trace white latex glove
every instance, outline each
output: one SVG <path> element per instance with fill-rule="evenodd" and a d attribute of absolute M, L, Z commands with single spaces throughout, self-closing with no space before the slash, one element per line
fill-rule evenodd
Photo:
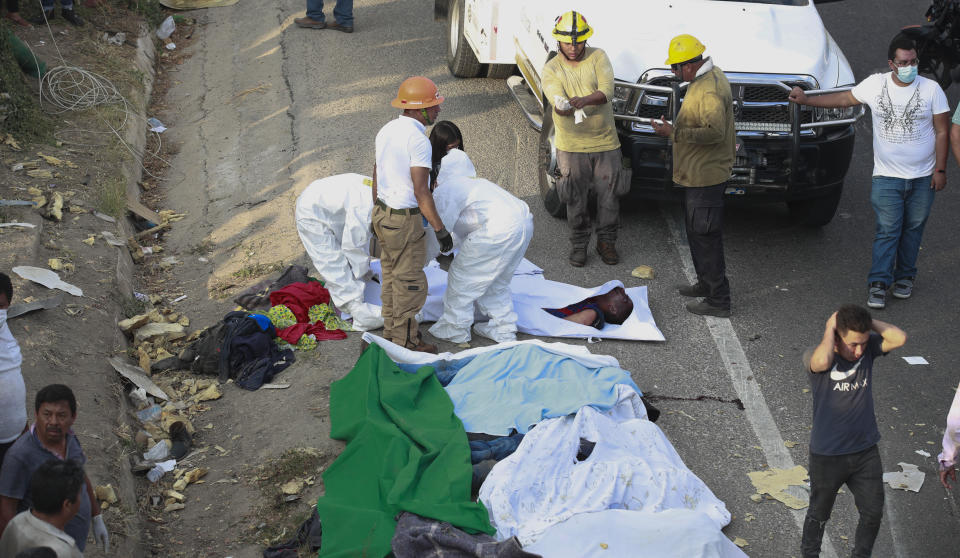
<path fill-rule="evenodd" d="M 101 513 L 92 518 L 92 523 L 94 535 L 94 540 L 96 544 L 101 544 L 103 548 L 103 554 L 109 554 L 109 535 Z"/>
<path fill-rule="evenodd" d="M 559 95 L 555 95 L 554 100 L 554 105 L 556 109 L 563 111 L 570 110 L 573 108 L 568 99 L 565 98 Z M 580 124 L 585 120 L 586 116 L 584 109 L 577 109 L 574 113 L 574 120 L 575 124 Z"/>

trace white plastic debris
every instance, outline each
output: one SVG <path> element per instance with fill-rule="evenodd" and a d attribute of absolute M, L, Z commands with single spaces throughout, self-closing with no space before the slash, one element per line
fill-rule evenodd
<path fill-rule="evenodd" d="M 931 457 L 931 455 L 930 453 L 923 450 L 915 450 L 915 453 L 924 457 L 928 457 L 927 458 Z"/>
<path fill-rule="evenodd" d="M 169 449 L 165 441 L 161 440 L 154 445 L 151 449 L 143 454 L 144 459 L 147 460 L 159 461 L 165 458 L 169 455 Z"/>
<path fill-rule="evenodd" d="M 919 492 L 925 478 L 925 474 L 919 470 L 918 466 L 906 463 L 900 462 L 901 471 L 897 472 L 888 472 L 883 474 L 883 482 L 888 483 L 891 488 L 915 492 Z"/>
<path fill-rule="evenodd" d="M 22 278 L 35 282 L 51 289 L 58 289 L 78 297 L 83 296 L 82 290 L 78 287 L 69 283 L 62 281 L 57 273 L 51 270 L 32 266 L 16 266 L 12 271 Z"/>
<path fill-rule="evenodd" d="M 149 131 L 159 133 L 166 131 L 167 129 L 163 123 L 156 118 L 152 117 L 147 119 L 147 122 L 150 127 Z"/>
<path fill-rule="evenodd" d="M 121 247 L 125 246 L 125 243 L 119 240 L 114 234 L 109 231 L 101 231 L 101 234 L 106 242 L 112 246 Z"/>
<path fill-rule="evenodd" d="M 6 223 L 0 223 L 0 227 L 18 227 L 31 228 L 35 228 L 35 225 L 31 223 L 21 222 L 8 222 Z"/>
<path fill-rule="evenodd" d="M 165 39 L 169 37 L 176 29 L 176 25 L 173 16 L 168 16 L 161 24 L 158 28 L 156 32 L 156 36 L 160 39 Z"/>

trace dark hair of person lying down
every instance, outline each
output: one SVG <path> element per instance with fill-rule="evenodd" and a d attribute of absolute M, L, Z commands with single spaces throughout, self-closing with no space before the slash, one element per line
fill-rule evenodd
<path fill-rule="evenodd" d="M 84 482 L 84 473 L 80 465 L 71 460 L 60 461 L 56 459 L 52 459 L 43 464 L 33 473 L 30 483 L 30 492 L 34 509 L 43 514 L 54 515 L 60 512 L 64 501 L 76 502 Z"/>
<path fill-rule="evenodd" d="M 455 146 L 464 151 L 463 137 L 460 129 L 451 121 L 442 120 L 437 122 L 434 126 L 429 136 L 432 149 L 432 159 L 431 184 L 435 181 L 438 175 L 442 158 L 447 154 L 449 146 Z"/>
<path fill-rule="evenodd" d="M 619 325 L 623 323 L 630 315 L 633 311 L 634 307 L 633 303 L 622 287 L 617 287 L 612 290 L 602 295 L 596 296 L 596 303 L 604 313 L 604 318 L 606 322 Z"/>
<path fill-rule="evenodd" d="M 5 273 L 0 272 L 0 294 L 5 295 L 8 303 L 12 300 L 13 294 L 13 289 L 11 280 L 9 276 Z"/>

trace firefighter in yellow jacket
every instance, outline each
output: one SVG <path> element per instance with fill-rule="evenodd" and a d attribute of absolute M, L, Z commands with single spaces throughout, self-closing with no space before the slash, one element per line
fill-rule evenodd
<path fill-rule="evenodd" d="M 674 123 L 654 119 L 653 126 L 656 134 L 673 139 L 673 183 L 685 189 L 685 227 L 697 278 L 696 283 L 678 288 L 681 296 L 702 297 L 701 301 L 687 303 L 687 309 L 694 314 L 726 317 L 730 315 L 730 291 L 725 269 L 722 236 L 724 183 L 730 178 L 735 158 L 735 133 L 732 94 L 728 79 L 709 57 L 704 57 L 705 46 L 692 35 L 679 35 L 671 40 L 666 62 L 680 81 L 688 83 L 683 103 Z"/>

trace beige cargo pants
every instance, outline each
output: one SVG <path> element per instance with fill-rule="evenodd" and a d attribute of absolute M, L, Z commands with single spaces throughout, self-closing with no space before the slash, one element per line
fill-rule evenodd
<path fill-rule="evenodd" d="M 427 296 L 427 281 L 423 268 L 426 252 L 425 234 L 420 213 L 418 208 L 397 210 L 388 208 L 379 201 L 373 208 L 372 219 L 373 228 L 380 244 L 382 272 L 381 294 L 384 325 L 384 337 L 401 346 L 412 348 L 420 344 L 420 331 L 415 316 L 423 307 Z"/>

